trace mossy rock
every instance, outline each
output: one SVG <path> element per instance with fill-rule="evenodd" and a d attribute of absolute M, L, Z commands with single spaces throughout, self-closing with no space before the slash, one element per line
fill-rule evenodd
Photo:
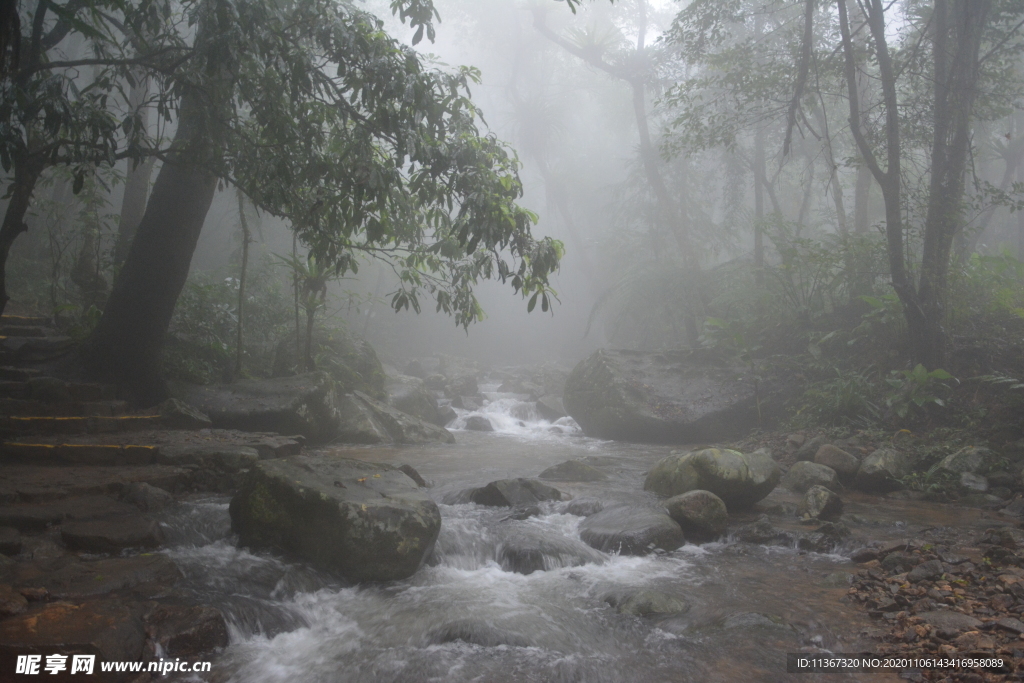
<path fill-rule="evenodd" d="M 317 369 L 327 372 L 335 381 L 341 394 L 361 391 L 378 400 L 387 400 L 387 377 L 377 354 L 368 342 L 356 339 L 344 331 L 319 329 L 313 333 L 313 354 Z M 276 378 L 297 374 L 295 335 L 291 334 L 279 343 L 275 355 L 273 374 Z"/>

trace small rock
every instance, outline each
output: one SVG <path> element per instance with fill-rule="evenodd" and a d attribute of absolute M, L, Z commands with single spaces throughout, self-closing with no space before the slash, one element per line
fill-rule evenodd
<path fill-rule="evenodd" d="M 132 482 L 126 486 L 123 500 L 137 506 L 144 512 L 154 512 L 165 508 L 174 502 L 173 495 L 163 489 L 156 487 L 144 482 Z"/>
<path fill-rule="evenodd" d="M 815 484 L 808 489 L 798 509 L 798 515 L 808 517 L 812 519 L 835 520 L 842 514 L 843 504 L 839 496 L 825 487 Z"/>
<path fill-rule="evenodd" d="M 473 431 L 490 432 L 494 432 L 494 427 L 488 419 L 479 415 L 471 415 L 466 420 L 465 429 Z"/>
<path fill-rule="evenodd" d="M 146 616 L 147 632 L 151 639 L 160 645 L 169 656 L 186 657 L 199 655 L 220 648 L 226 647 L 228 643 L 227 627 L 222 613 L 216 608 L 204 605 L 190 606 L 168 605 L 159 605 Z"/>
<path fill-rule="evenodd" d="M 777 528 L 772 525 L 767 515 L 761 515 L 756 521 L 740 527 L 733 533 L 736 541 L 762 545 L 792 545 L 795 539 L 793 535 Z"/>
<path fill-rule="evenodd" d="M 703 541 L 714 540 L 727 532 L 728 514 L 724 501 L 710 491 L 695 490 L 671 498 L 665 501 L 664 505 L 670 517 L 679 525 L 687 539 L 693 541 Z"/>
<path fill-rule="evenodd" d="M 877 548 L 864 547 L 853 551 L 850 555 L 851 562 L 860 563 L 866 563 L 878 559 L 879 555 Z"/>
<path fill-rule="evenodd" d="M 985 493 L 989 491 L 989 483 L 986 477 L 970 472 L 962 472 L 959 476 L 959 487 L 964 490 L 975 493 Z"/>
<path fill-rule="evenodd" d="M 1006 617 L 995 622 L 996 626 L 1019 635 L 1020 634 L 1024 633 L 1024 622 L 1022 622 L 1018 619 L 1010 617 Z"/>
<path fill-rule="evenodd" d="M 155 412 L 160 415 L 162 425 L 168 429 L 195 430 L 211 428 L 212 424 L 210 417 L 193 406 L 174 398 L 170 398 L 158 405 Z"/>
<path fill-rule="evenodd" d="M 787 435 L 787 445 L 793 448 L 798 448 L 804 444 L 806 439 L 805 435 L 797 433 Z"/>
<path fill-rule="evenodd" d="M 454 409 L 449 405 L 438 408 L 438 424 L 445 427 L 455 420 L 458 416 Z"/>
<path fill-rule="evenodd" d="M 836 472 L 840 480 L 846 482 L 852 482 L 856 475 L 860 466 L 860 459 L 835 445 L 825 444 L 820 447 L 814 456 L 814 462 L 818 464 L 828 466 Z"/>
<path fill-rule="evenodd" d="M 569 502 L 565 508 L 565 513 L 577 516 L 586 517 L 601 511 L 604 507 L 604 503 L 600 500 L 585 498 L 581 498 Z"/>
<path fill-rule="evenodd" d="M 977 629 L 983 623 L 977 619 L 966 614 L 949 610 L 937 610 L 929 612 L 920 613 L 916 615 L 936 630 L 941 637 L 949 639 L 956 636 L 962 631 Z"/>
<path fill-rule="evenodd" d="M 826 438 L 820 435 L 810 439 L 800 446 L 795 455 L 797 461 L 812 461 L 820 447 L 826 443 Z"/>
<path fill-rule="evenodd" d="M 428 487 L 427 483 L 414 467 L 404 463 L 397 468 L 408 476 L 416 483 L 418 487 Z"/>
<path fill-rule="evenodd" d="M 805 493 L 813 486 L 817 485 L 834 489 L 838 483 L 838 477 L 836 471 L 825 465 L 804 461 L 799 461 L 793 465 L 787 473 L 782 477 L 781 484 L 791 491 L 798 493 Z"/>
<path fill-rule="evenodd" d="M 451 401 L 451 406 L 455 408 L 471 411 L 475 411 L 481 409 L 481 402 L 472 397 L 464 396 L 455 396 Z"/>
<path fill-rule="evenodd" d="M 566 416 L 565 408 L 562 400 L 559 396 L 547 395 L 539 398 L 536 403 L 537 411 L 541 417 L 552 422 Z"/>
<path fill-rule="evenodd" d="M 28 607 L 28 601 L 20 592 L 16 591 L 6 584 L 0 584 L 0 619 L 17 615 L 26 611 Z"/>
<path fill-rule="evenodd" d="M 532 479 L 519 478 L 494 481 L 483 487 L 473 490 L 470 495 L 470 501 L 481 505 L 499 507 L 515 507 L 534 504 L 544 501 L 555 501 L 561 499 L 561 492 L 557 489 Z"/>
<path fill-rule="evenodd" d="M 674 614 L 686 612 L 690 609 L 690 605 L 684 600 L 653 590 L 641 590 L 622 599 L 619 595 L 612 594 L 605 597 L 604 601 L 616 608 L 619 613 L 640 617 L 658 614 Z"/>
<path fill-rule="evenodd" d="M 921 563 L 908 573 L 907 579 L 912 582 L 916 582 L 924 580 L 932 580 L 940 577 L 943 573 L 943 566 L 941 560 L 932 560 Z"/>
<path fill-rule="evenodd" d="M 856 485 L 863 490 L 872 493 L 881 493 L 896 490 L 903 488 L 901 480 L 909 471 L 909 461 L 906 455 L 894 449 L 878 449 L 866 457 L 861 464 L 856 476 Z"/>

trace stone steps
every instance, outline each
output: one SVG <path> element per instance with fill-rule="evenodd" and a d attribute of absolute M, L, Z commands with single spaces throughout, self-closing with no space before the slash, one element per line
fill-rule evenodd
<path fill-rule="evenodd" d="M 75 496 L 98 495 L 119 496 L 132 485 L 145 484 L 169 491 L 178 490 L 187 483 L 190 473 L 187 469 L 162 465 L 120 466 L 60 466 L 24 465 L 4 463 L 0 470 L 0 504 L 49 502 Z"/>
<path fill-rule="evenodd" d="M 71 337 L 63 336 L 29 337 L 7 336 L 9 337 L 0 337 L 0 363 L 7 365 L 16 365 L 30 363 L 39 363 L 54 360 L 66 354 L 74 348 L 75 342 Z"/>
<path fill-rule="evenodd" d="M 0 325 L 40 326 L 47 326 L 51 324 L 51 319 L 39 316 L 21 316 L 5 314 L 0 316 Z"/>
<path fill-rule="evenodd" d="M 158 429 L 163 423 L 160 415 L 128 415 L 100 416 L 16 416 L 0 417 L 0 433 L 9 435 L 16 434 L 102 434 Z"/>
<path fill-rule="evenodd" d="M 51 330 L 40 326 L 21 325 L 12 324 L 0 323 L 0 336 L 9 337 L 46 337 L 55 332 Z"/>
<path fill-rule="evenodd" d="M 12 442 L 4 442 L 0 448 L 0 463 L 5 464 L 48 466 L 86 465 L 93 466 L 107 466 L 146 465 L 155 463 L 159 449 L 155 446 L 103 444 L 43 444 Z"/>
<path fill-rule="evenodd" d="M 0 414 L 9 417 L 17 416 L 34 418 L 57 417 L 67 418 L 72 417 L 86 418 L 91 417 L 117 417 L 126 415 L 128 408 L 127 402 L 115 400 L 50 402 L 30 399 L 0 398 Z"/>

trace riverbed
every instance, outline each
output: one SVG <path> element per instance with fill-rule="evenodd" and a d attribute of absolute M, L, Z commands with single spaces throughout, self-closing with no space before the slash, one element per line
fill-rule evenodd
<path fill-rule="evenodd" d="M 538 515 L 515 520 L 508 509 L 445 503 L 467 488 L 510 477 L 534 477 L 550 465 L 579 458 L 609 475 L 607 482 L 553 484 L 576 502 L 651 504 L 657 500 L 641 489 L 645 474 L 659 460 L 680 447 L 629 444 L 585 438 L 568 418 L 552 423 L 538 418 L 522 398 L 490 393 L 491 402 L 480 411 L 496 427 L 494 432 L 465 431 L 465 410 L 452 426 L 458 443 L 450 446 L 398 447 L 328 447 L 315 452 L 320 457 L 346 457 L 414 466 L 431 485 L 430 494 L 439 504 L 443 523 L 433 555 L 419 572 L 407 580 L 378 585 L 351 585 L 295 561 L 238 548 L 229 528 L 227 497 L 199 497 L 182 502 L 164 515 L 170 555 L 184 572 L 186 598 L 219 607 L 229 620 L 230 645 L 215 657 L 214 673 L 203 680 L 245 683 L 514 682 L 807 681 L 807 674 L 786 674 L 786 653 L 817 649 L 847 652 L 869 651 L 878 626 L 861 608 L 844 601 L 855 566 L 845 554 L 866 541 L 930 535 L 948 539 L 986 523 L 979 511 L 844 493 L 851 539 L 829 554 L 724 540 L 641 557 L 589 553 L 586 558 L 554 552 L 544 558 L 544 569 L 525 574 L 511 569 L 502 551 L 510 537 L 529 537 L 578 548 L 580 517 L 566 501 L 545 503 Z M 641 617 L 620 613 L 611 605 L 640 590 L 656 591 L 687 604 L 686 612 Z M 751 521 L 765 510 L 780 528 L 810 530 L 790 513 L 797 497 L 779 488 L 752 513 L 731 517 L 730 528 Z M 889 680 L 890 676 L 849 674 L 814 680 Z"/>

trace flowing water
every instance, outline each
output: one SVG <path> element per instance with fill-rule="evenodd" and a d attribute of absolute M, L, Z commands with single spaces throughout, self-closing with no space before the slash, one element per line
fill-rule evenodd
<path fill-rule="evenodd" d="M 188 598 L 220 607 L 229 618 L 231 645 L 216 657 L 214 674 L 206 680 L 246 683 L 438 682 L 576 682 L 745 681 L 810 680 L 785 673 L 785 653 L 812 646 L 849 652 L 871 649 L 862 634 L 876 627 L 859 608 L 841 601 L 855 567 L 844 556 L 728 542 L 685 546 L 674 552 L 637 557 L 602 554 L 579 541 L 580 509 L 563 502 L 544 504 L 539 515 L 513 520 L 508 509 L 442 503 L 463 489 L 506 477 L 533 477 L 547 467 L 569 459 L 581 459 L 609 474 L 609 481 L 590 484 L 555 484 L 580 506 L 587 501 L 649 503 L 655 500 L 642 491 L 643 475 L 671 448 L 593 440 L 582 436 L 569 418 L 554 424 L 541 420 L 522 397 L 490 393 L 491 402 L 477 413 L 491 419 L 495 433 L 461 431 L 468 413 L 462 411 L 452 427 L 458 442 L 453 446 L 327 448 L 323 453 L 414 466 L 432 484 L 431 495 L 440 504 L 443 526 L 431 560 L 411 579 L 381 585 L 351 585 L 296 562 L 237 548 L 230 533 L 226 498 L 197 498 L 179 505 L 165 516 L 172 557 L 185 574 Z M 936 511 L 910 507 L 881 509 L 874 500 L 849 505 L 873 539 L 917 531 Z M 687 612 L 659 618 L 619 614 L 609 603 L 646 588 L 688 602 Z M 544 549 L 543 570 L 518 574 L 507 550 L 523 538 Z M 833 676 L 816 680 L 857 680 L 857 676 Z M 789 500 L 779 491 L 768 500 Z"/>

